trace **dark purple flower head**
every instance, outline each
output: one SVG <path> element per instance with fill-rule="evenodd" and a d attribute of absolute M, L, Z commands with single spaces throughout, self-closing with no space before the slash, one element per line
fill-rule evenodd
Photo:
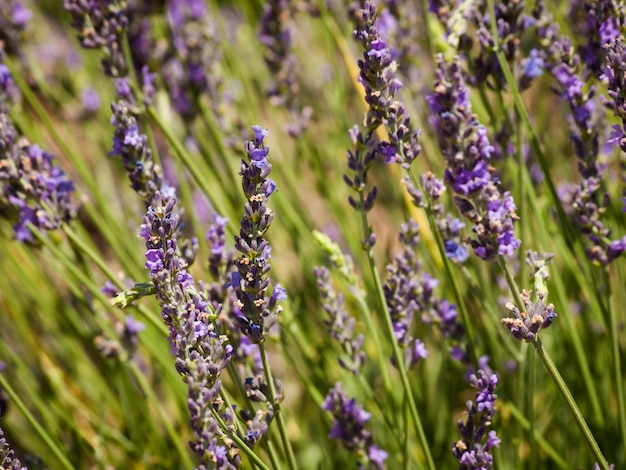
<path fill-rule="evenodd" d="M 264 140 L 269 131 L 253 125 L 254 139 L 245 143 L 247 158 L 241 161 L 240 174 L 242 178 L 242 186 L 246 199 L 239 237 L 235 235 L 235 248 L 241 254 L 234 262 L 237 271 L 232 274 L 231 283 L 237 298 L 236 306 L 243 313 L 238 319 L 243 334 L 247 335 L 253 343 L 259 343 L 263 341 L 266 333 L 275 322 L 282 308 L 277 302 L 286 298 L 285 291 L 277 285 L 268 298 L 267 293 L 270 281 L 267 276 L 270 270 L 271 247 L 263 237 L 273 221 L 274 213 L 267 205 L 267 201 L 275 188 L 274 182 L 267 178 L 272 168 L 267 159 L 269 148 L 265 145 Z"/>
<path fill-rule="evenodd" d="M 517 307 L 510 302 L 504 307 L 514 315 L 511 317 L 505 317 L 501 321 L 511 332 L 516 339 L 527 342 L 533 342 L 540 330 L 548 328 L 552 323 L 557 315 L 552 304 L 545 305 L 543 301 L 546 294 L 542 291 L 537 291 L 537 301 L 533 303 L 530 299 L 530 295 L 528 291 L 522 290 L 521 297 L 525 307 L 525 311 L 521 312 Z"/>
<path fill-rule="evenodd" d="M 368 112 L 366 118 L 366 131 L 368 135 L 380 125 L 385 125 L 388 131 L 388 142 L 380 142 L 377 152 L 384 157 L 386 163 L 397 162 L 407 167 L 421 152 L 421 148 L 417 141 L 418 133 L 413 127 L 404 105 L 397 98 L 397 94 L 402 84 L 395 75 L 397 66 L 383 34 L 377 28 L 377 11 L 374 2 L 367 1 L 362 12 L 362 21 L 354 32 L 354 36 L 360 43 L 364 51 L 362 58 L 358 63 L 360 71 L 359 80 L 365 90 L 365 99 L 368 106 Z"/>
<path fill-rule="evenodd" d="M 73 20 L 72 25 L 78 32 L 78 38 L 82 47 L 89 49 L 101 49 L 105 55 L 102 61 L 105 74 L 112 77 L 121 77 L 127 74 L 129 66 L 126 62 L 123 54 L 122 39 L 129 25 L 129 7 L 127 1 L 113 2 L 105 0 L 64 0 L 63 8 L 71 14 Z"/>
<path fill-rule="evenodd" d="M 520 241 L 514 236 L 514 224 L 517 220 L 516 207 L 509 192 L 501 194 L 499 188 L 499 179 L 495 170 L 488 162 L 495 150 L 488 140 L 486 128 L 478 123 L 476 117 L 472 114 L 461 63 L 458 58 L 447 64 L 440 54 L 437 58 L 436 78 L 432 93 L 426 98 L 433 113 L 431 120 L 439 139 L 439 143 L 447 164 L 444 181 L 455 192 L 455 201 L 462 214 L 474 224 L 472 229 L 475 236 L 470 242 L 476 255 L 485 260 L 490 259 L 498 255 L 511 255 L 520 245 Z M 448 249 L 454 254 L 456 244 L 448 244 Z"/>
<path fill-rule="evenodd" d="M 488 426 L 492 425 L 492 419 L 496 411 L 495 407 L 497 396 L 494 391 L 499 378 L 494 374 L 489 374 L 480 368 L 476 374 L 470 376 L 470 384 L 476 391 L 474 400 L 467 402 L 466 407 L 467 417 L 465 421 L 458 420 L 457 426 L 461 434 L 461 439 L 452 445 L 452 453 L 459 462 L 459 470 L 489 470 L 493 468 L 493 458 L 489 451 L 494 447 L 499 447 L 500 441 L 493 430 L 487 432 Z"/>

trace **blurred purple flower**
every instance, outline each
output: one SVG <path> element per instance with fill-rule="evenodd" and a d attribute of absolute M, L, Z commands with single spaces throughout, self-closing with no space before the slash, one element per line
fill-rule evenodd
<path fill-rule="evenodd" d="M 25 7 L 21 1 L 17 0 L 3 0 L 0 4 L 0 42 L 8 54 L 13 55 L 19 55 L 21 47 L 21 42 L 25 31 L 33 16 L 31 11 Z"/>
<path fill-rule="evenodd" d="M 72 25 L 78 32 L 78 38 L 82 47 L 88 49 L 101 49 L 104 55 L 102 63 L 105 74 L 112 77 L 121 77 L 126 75 L 131 64 L 126 63 L 123 52 L 122 39 L 129 25 L 129 7 L 127 2 L 114 2 L 99 0 L 64 0 L 63 8 L 71 14 L 73 20 Z"/>
<path fill-rule="evenodd" d="M 172 46 L 163 66 L 163 76 L 165 84 L 169 91 L 174 107 L 184 120 L 192 121 L 201 110 L 200 99 L 204 97 L 208 98 L 214 115 L 220 120 L 221 114 L 219 107 L 222 100 L 221 90 L 222 80 L 219 69 L 221 57 L 220 38 L 215 18 L 210 14 L 204 1 L 200 0 L 179 0 L 170 2 L 168 8 L 172 38 Z"/>
<path fill-rule="evenodd" d="M 333 424 L 329 433 L 328 438 L 340 440 L 345 449 L 362 457 L 367 457 L 370 464 L 369 468 L 382 468 L 388 455 L 384 450 L 380 449 L 373 444 L 372 433 L 364 427 L 369 420 L 371 415 L 367 412 L 344 392 L 339 382 L 328 393 L 322 405 L 322 409 L 331 413 L 333 417 Z"/>
<path fill-rule="evenodd" d="M 365 362 L 367 357 L 362 348 L 364 339 L 364 335 L 355 335 L 356 320 L 346 310 L 344 306 L 344 299 L 342 293 L 337 293 L 333 287 L 329 270 L 324 267 L 315 267 L 313 271 L 317 284 L 321 299 L 321 307 L 325 311 L 329 318 L 323 322 L 328 329 L 329 335 L 338 342 L 350 362 L 340 356 L 339 361 L 340 365 L 354 374 L 357 374 L 360 368 Z"/>

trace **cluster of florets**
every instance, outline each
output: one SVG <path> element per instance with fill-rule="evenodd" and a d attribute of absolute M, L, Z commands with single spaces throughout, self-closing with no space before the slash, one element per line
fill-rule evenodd
<path fill-rule="evenodd" d="M 169 339 L 175 359 L 176 369 L 186 382 L 188 389 L 188 405 L 191 417 L 190 423 L 196 439 L 189 445 L 207 465 L 219 459 L 236 464 L 241 460 L 235 448 L 228 449 L 217 444 L 219 438 L 224 436 L 212 412 L 221 410 L 221 419 L 232 427 L 235 420 L 231 409 L 224 406 L 219 394 L 221 387 L 220 373 L 231 361 L 232 347 L 225 336 L 219 335 L 216 331 L 214 314 L 211 310 L 202 286 L 197 287 L 191 275 L 187 270 L 187 263 L 180 254 L 176 236 L 179 218 L 174 209 L 176 202 L 175 192 L 170 190 L 166 193 L 157 192 L 142 224 L 140 234 L 146 242 L 146 263 L 161 309 L 161 315 L 169 331 Z M 225 443 L 233 445 L 228 438 Z"/>
<path fill-rule="evenodd" d="M 533 342 L 540 330 L 548 328 L 557 316 L 553 304 L 545 304 L 543 301 L 546 294 L 541 291 L 537 291 L 537 301 L 533 303 L 530 299 L 530 293 L 524 289 L 521 293 L 521 298 L 524 304 L 525 311 L 520 311 L 518 307 L 509 302 L 504 307 L 511 312 L 513 316 L 504 318 L 501 321 L 511 332 L 516 339 L 527 342 Z"/>
<path fill-rule="evenodd" d="M 125 76 L 131 64 L 127 64 L 124 55 L 122 40 L 129 23 L 129 9 L 127 0 L 113 2 L 102 0 L 64 0 L 63 6 L 72 16 L 73 21 L 72 25 L 78 32 L 78 38 L 82 47 L 89 49 L 101 49 L 104 54 L 102 62 L 105 73 L 112 77 L 118 77 Z"/>
<path fill-rule="evenodd" d="M 384 463 L 388 456 L 387 452 L 374 445 L 372 433 L 365 428 L 366 424 L 369 420 L 371 415 L 346 394 L 338 382 L 334 388 L 330 390 L 321 408 L 331 413 L 334 419 L 332 427 L 329 433 L 329 438 L 340 440 L 345 449 L 356 454 L 368 464 L 366 468 L 373 469 L 384 469 Z"/>
<path fill-rule="evenodd" d="M 368 134 L 381 125 L 385 125 L 388 132 L 388 140 L 379 143 L 377 151 L 386 163 L 398 162 L 407 168 L 415 158 L 420 154 L 421 148 L 417 141 L 419 132 L 413 128 L 404 104 L 398 100 L 396 96 L 402 84 L 395 76 L 397 65 L 383 35 L 379 31 L 377 27 L 377 11 L 374 3 L 367 1 L 362 12 L 362 24 L 355 30 L 354 35 L 364 49 L 363 58 L 357 62 L 360 70 L 359 81 L 365 89 L 365 99 L 368 105 L 366 123 Z"/>
<path fill-rule="evenodd" d="M 213 110 L 217 112 L 220 99 L 221 79 L 216 69 L 219 65 L 220 55 L 219 38 L 217 30 L 217 25 L 208 11 L 206 3 L 202 0 L 184 0 L 175 2 L 171 2 L 168 8 L 172 31 L 172 48 L 163 66 L 163 77 L 170 94 L 173 106 L 176 110 L 185 120 L 190 121 L 194 119 L 199 109 L 199 101 L 202 96 L 207 97 Z"/>
<path fill-rule="evenodd" d="M 494 391 L 498 381 L 497 375 L 488 373 L 480 368 L 477 373 L 470 376 L 470 385 L 477 390 L 474 401 L 468 401 L 466 405 L 467 418 L 464 422 L 459 420 L 457 425 L 462 437 L 459 441 L 455 442 L 452 447 L 452 452 L 459 462 L 459 470 L 471 470 L 478 469 L 489 470 L 493 468 L 493 456 L 488 452 L 494 447 L 499 447 L 500 441 L 494 430 L 487 432 L 496 411 L 495 407 L 497 396 Z"/>
<path fill-rule="evenodd" d="M 264 237 L 273 220 L 273 212 L 267 205 L 268 199 L 276 188 L 275 184 L 268 176 L 272 168 L 267 159 L 269 148 L 263 142 L 269 131 L 263 130 L 258 126 L 253 126 L 254 140 L 248 141 L 245 146 L 247 159 L 241 161 L 240 174 L 242 178 L 242 186 L 246 199 L 240 232 L 235 238 L 235 249 L 242 254 L 234 261 L 237 270 L 232 275 L 231 283 L 237 297 L 236 305 L 242 313 L 238 318 L 242 332 L 254 343 L 262 342 L 266 333 L 275 322 L 282 308 L 277 302 L 287 299 L 285 291 L 279 284 L 275 286 L 270 296 L 266 296 L 269 284 L 267 275 L 270 270 L 271 247 Z"/>
<path fill-rule="evenodd" d="M 521 244 L 514 234 L 514 224 L 517 219 L 515 202 L 509 192 L 499 193 L 499 178 L 495 170 L 488 162 L 494 150 L 488 139 L 486 128 L 480 124 L 472 113 L 469 98 L 460 61 L 457 59 L 449 63 L 445 62 L 442 56 L 437 56 L 436 78 L 432 93 L 427 98 L 433 116 L 431 121 L 437 133 L 441 149 L 447 164 L 444 181 L 454 191 L 456 203 L 462 214 L 474 224 L 473 229 L 475 236 L 470 242 L 476 255 L 485 260 L 493 258 L 498 255 L 512 255 Z"/>
<path fill-rule="evenodd" d="M 0 196 L 0 213 L 7 219 L 13 222 L 13 228 L 17 240 L 31 243 L 36 242 L 29 225 L 45 231 L 56 229 L 63 223 L 68 222 L 75 217 L 77 208 L 72 196 L 74 185 L 61 168 L 54 164 L 54 157 L 18 134 L 9 115 L 0 107 L 0 182 L 2 189 Z"/>

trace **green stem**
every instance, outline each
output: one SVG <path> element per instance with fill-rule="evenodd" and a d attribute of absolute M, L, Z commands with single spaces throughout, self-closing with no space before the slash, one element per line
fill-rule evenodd
<path fill-rule="evenodd" d="M 265 376 L 268 386 L 269 396 L 269 400 L 275 411 L 274 417 L 277 421 L 279 431 L 284 449 L 286 454 L 289 467 L 291 470 L 295 470 L 298 468 L 293 450 L 287 434 L 286 427 L 280 404 L 276 402 L 276 391 L 274 381 L 269 363 L 268 361 L 264 343 L 260 343 L 259 348 L 262 360 Z"/>
<path fill-rule="evenodd" d="M 383 285 L 377 269 L 372 248 L 370 246 L 366 251 L 371 273 L 375 284 L 375 290 L 378 303 L 392 348 L 397 368 L 400 374 L 404 394 L 408 403 L 411 416 L 418 438 L 426 459 L 428 468 L 432 470 L 436 469 L 417 408 L 411 388 L 408 375 L 404 356 L 395 338 L 394 330 L 384 293 Z M 371 230 L 367 219 L 367 215 L 365 211 L 360 211 L 362 224 L 362 229 L 365 241 L 369 240 L 371 234 Z M 363 192 L 359 192 L 360 204 L 363 205 L 364 201 Z"/>
<path fill-rule="evenodd" d="M 149 116 L 156 124 L 185 165 L 190 172 L 194 180 L 209 200 L 217 212 L 221 214 L 225 214 L 229 213 L 212 197 L 212 191 L 207 181 L 204 177 L 187 151 L 174 135 L 169 127 L 164 124 L 154 109 L 151 106 L 147 111 Z M 227 227 L 231 234 L 237 233 L 235 227 L 230 220 Z"/>
<path fill-rule="evenodd" d="M 18 395 L 5 378 L 3 374 L 0 374 L 0 387 L 5 390 L 11 399 L 11 403 L 16 405 L 17 408 L 56 457 L 59 461 L 63 468 L 72 470 L 75 468 L 63 453 L 57 444 L 41 425 L 37 421 L 27 408 Z"/>
<path fill-rule="evenodd" d="M 610 470 L 609 465 L 598 445 L 587 423 L 570 391 L 555 365 L 543 347 L 538 335 L 533 343 L 533 345 L 538 354 L 566 402 L 575 420 L 598 464 L 602 470 Z"/>
<path fill-rule="evenodd" d="M 607 306 L 609 313 L 609 332 L 611 340 L 612 353 L 613 357 L 613 370 L 616 387 L 617 402 L 618 408 L 618 420 L 622 444 L 622 448 L 626 450 L 626 406 L 624 400 L 624 396 L 623 377 L 621 371 L 621 365 L 619 339 L 619 334 L 620 330 L 618 326 L 616 311 L 614 304 L 613 290 L 609 278 L 606 283 L 608 290 Z"/>
<path fill-rule="evenodd" d="M 179 432 L 174 429 L 171 422 L 159 400 L 145 376 L 137 365 L 131 361 L 128 366 L 132 374 L 137 381 L 141 390 L 146 396 L 159 417 L 164 427 L 166 432 L 173 444 L 176 448 L 187 469 L 193 466 L 187 448 L 182 443 Z"/>
<path fill-rule="evenodd" d="M 534 399 L 536 380 L 536 357 L 534 352 L 531 348 L 527 348 L 527 360 L 526 367 L 527 381 L 526 379 L 527 386 L 523 387 L 526 399 L 525 408 L 525 413 L 529 421 L 529 426 L 527 438 L 530 445 L 530 456 L 527 469 L 532 470 L 538 468 L 538 463 L 537 442 L 534 436 L 536 431 L 535 420 Z"/>

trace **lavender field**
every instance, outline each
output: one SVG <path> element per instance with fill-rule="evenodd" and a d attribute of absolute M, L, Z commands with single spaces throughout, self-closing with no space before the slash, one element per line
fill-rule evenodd
<path fill-rule="evenodd" d="M 623 0 L 361 0 L 0 0 L 0 469 L 425 469 L 626 469 L 626 332 L 626 5 Z"/>

